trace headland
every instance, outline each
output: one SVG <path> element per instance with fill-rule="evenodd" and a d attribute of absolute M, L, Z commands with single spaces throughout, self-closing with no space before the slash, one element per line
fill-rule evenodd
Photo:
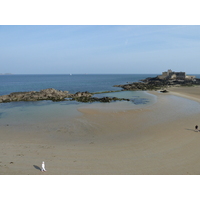
<path fill-rule="evenodd" d="M 121 85 L 115 85 L 115 87 L 120 87 L 124 89 L 125 90 L 166 90 L 166 88 L 174 87 L 183 86 L 187 87 L 190 86 L 200 85 L 200 79 L 193 76 L 186 75 L 186 73 L 184 72 L 174 72 L 171 70 L 166 71 L 168 72 L 163 72 L 162 75 L 157 76 L 152 78 L 153 77 L 150 77 L 140 81 L 141 82 L 135 82 L 127 84 Z"/>

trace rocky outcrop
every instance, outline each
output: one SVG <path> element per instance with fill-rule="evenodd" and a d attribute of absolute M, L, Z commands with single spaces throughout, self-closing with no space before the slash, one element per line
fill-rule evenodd
<path fill-rule="evenodd" d="M 68 95 L 72 98 L 85 97 L 90 97 L 93 95 L 87 91 L 85 92 L 78 92 L 74 94 L 72 94 Z"/>
<path fill-rule="evenodd" d="M 101 97 L 103 98 L 92 97 L 93 94 L 86 91 L 87 92 L 78 92 L 74 94 L 71 94 L 66 91 L 57 90 L 52 88 L 48 89 L 45 89 L 38 92 L 34 91 L 26 92 L 17 92 L 6 95 L 0 96 L 0 103 L 3 103 L 17 101 L 38 101 L 43 100 L 62 101 L 68 101 L 89 102 L 96 102 L 94 101 L 103 102 L 120 101 L 122 100 L 129 101 L 129 99 L 120 98 L 112 97 Z"/>
<path fill-rule="evenodd" d="M 63 100 L 69 96 L 69 95 L 68 91 L 62 91 L 51 88 L 49 89 L 45 89 L 38 92 L 34 91 L 26 92 L 18 92 L 12 93 L 8 95 L 6 95 L 0 96 L 0 103 L 10 102 L 17 101 L 33 101 L 46 100 L 59 101 Z"/>
<path fill-rule="evenodd" d="M 120 87 L 124 89 L 125 90 L 157 90 L 165 88 L 172 86 L 178 86 L 176 85 L 185 86 L 200 85 L 200 79 L 188 80 L 189 79 L 182 80 L 184 79 L 161 79 L 158 77 L 154 77 L 156 78 L 147 78 L 139 82 L 135 82 L 123 85 L 114 85 L 114 87 Z"/>
<path fill-rule="evenodd" d="M 130 99 L 121 98 L 113 97 L 104 97 L 100 98 L 87 96 L 83 96 L 79 97 L 75 97 L 70 100 L 74 100 L 79 102 L 83 102 L 87 103 L 85 102 L 91 102 L 89 103 L 94 102 L 99 102 L 108 103 L 114 101 L 130 101 Z"/>

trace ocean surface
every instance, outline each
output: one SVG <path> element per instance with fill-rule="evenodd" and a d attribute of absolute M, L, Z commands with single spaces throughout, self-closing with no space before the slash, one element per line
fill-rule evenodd
<path fill-rule="evenodd" d="M 8 94 L 12 92 L 36 91 L 48 88 L 53 88 L 59 90 L 65 90 L 71 93 L 75 93 L 79 91 L 97 92 L 113 90 L 118 90 L 121 89 L 112 86 L 115 85 L 125 84 L 128 82 L 135 82 L 148 77 L 153 77 L 157 75 L 153 74 L 139 74 L 135 75 L 131 74 L 127 75 L 123 74 L 124 75 L 111 75 L 113 74 L 105 75 L 80 75 L 73 75 L 0 75 L 0 95 Z"/>
<path fill-rule="evenodd" d="M 109 91 L 113 90 L 118 92 L 122 88 L 114 87 L 112 86 L 139 81 L 148 77 L 154 77 L 158 74 L 125 74 L 91 75 L 85 74 L 83 75 L 73 74 L 71 75 L 0 75 L 0 95 L 9 94 L 13 92 L 38 91 L 49 88 L 54 88 L 58 90 L 64 90 L 72 93 L 88 91 L 89 92 L 96 92 Z M 72 101 L 57 102 L 47 101 L 39 101 L 35 102 L 22 102 L 0 103 L 0 125 L 11 124 L 23 124 L 25 125 L 42 122 L 43 121 L 48 122 L 70 117 L 80 115 L 77 109 L 82 106 L 86 106 L 91 103 L 80 103 Z M 131 98 L 130 102 L 96 103 L 91 104 L 102 109 L 137 109 L 153 103 L 156 101 L 155 96 L 142 91 L 122 91 L 120 92 L 99 94 L 98 97 L 107 96 L 114 96 L 122 98 Z M 196 77 L 200 77 L 200 75 L 196 75 Z"/>

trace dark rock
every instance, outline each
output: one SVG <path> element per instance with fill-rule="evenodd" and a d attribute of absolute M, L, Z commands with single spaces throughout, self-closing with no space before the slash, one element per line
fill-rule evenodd
<path fill-rule="evenodd" d="M 92 95 L 92 94 L 86 91 L 87 92 L 78 92 L 74 94 L 71 94 L 71 97 L 75 97 L 73 98 L 80 97 L 91 97 Z"/>
<path fill-rule="evenodd" d="M 166 90 L 161 90 L 160 92 L 165 93 L 169 92 Z"/>
<path fill-rule="evenodd" d="M 80 96 L 82 97 L 75 97 L 71 99 L 79 102 L 84 102 L 84 103 L 88 102 L 92 103 L 90 102 L 97 102 L 108 103 L 114 101 L 122 101 L 122 100 L 126 101 L 130 101 L 130 99 L 121 98 L 113 97 L 104 97 L 100 98 L 94 97 Z"/>
<path fill-rule="evenodd" d="M 138 82 L 134 82 L 130 84 L 120 85 L 114 85 L 114 87 L 120 87 L 124 89 L 122 90 L 158 90 L 167 87 L 180 85 L 183 86 L 187 86 L 200 85 L 200 79 L 196 78 L 195 80 L 185 79 L 161 79 L 157 77 L 153 77 L 155 78 L 147 78 Z"/>
<path fill-rule="evenodd" d="M 62 91 L 51 88 L 47 89 L 45 89 L 38 92 L 33 91 L 29 92 L 18 92 L 12 93 L 8 95 L 6 95 L 0 96 L 0 103 L 16 101 L 31 101 L 48 100 L 57 101 L 61 101 L 68 97 L 68 91 Z"/>

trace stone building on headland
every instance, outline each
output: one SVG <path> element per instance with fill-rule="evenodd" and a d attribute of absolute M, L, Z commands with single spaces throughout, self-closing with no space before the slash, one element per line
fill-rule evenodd
<path fill-rule="evenodd" d="M 181 80 L 195 80 L 195 76 L 189 76 L 188 74 L 187 76 L 185 72 L 173 72 L 171 69 L 166 72 L 162 72 L 162 75 L 158 76 L 159 79 L 167 79 L 178 80 L 176 79 Z"/>

